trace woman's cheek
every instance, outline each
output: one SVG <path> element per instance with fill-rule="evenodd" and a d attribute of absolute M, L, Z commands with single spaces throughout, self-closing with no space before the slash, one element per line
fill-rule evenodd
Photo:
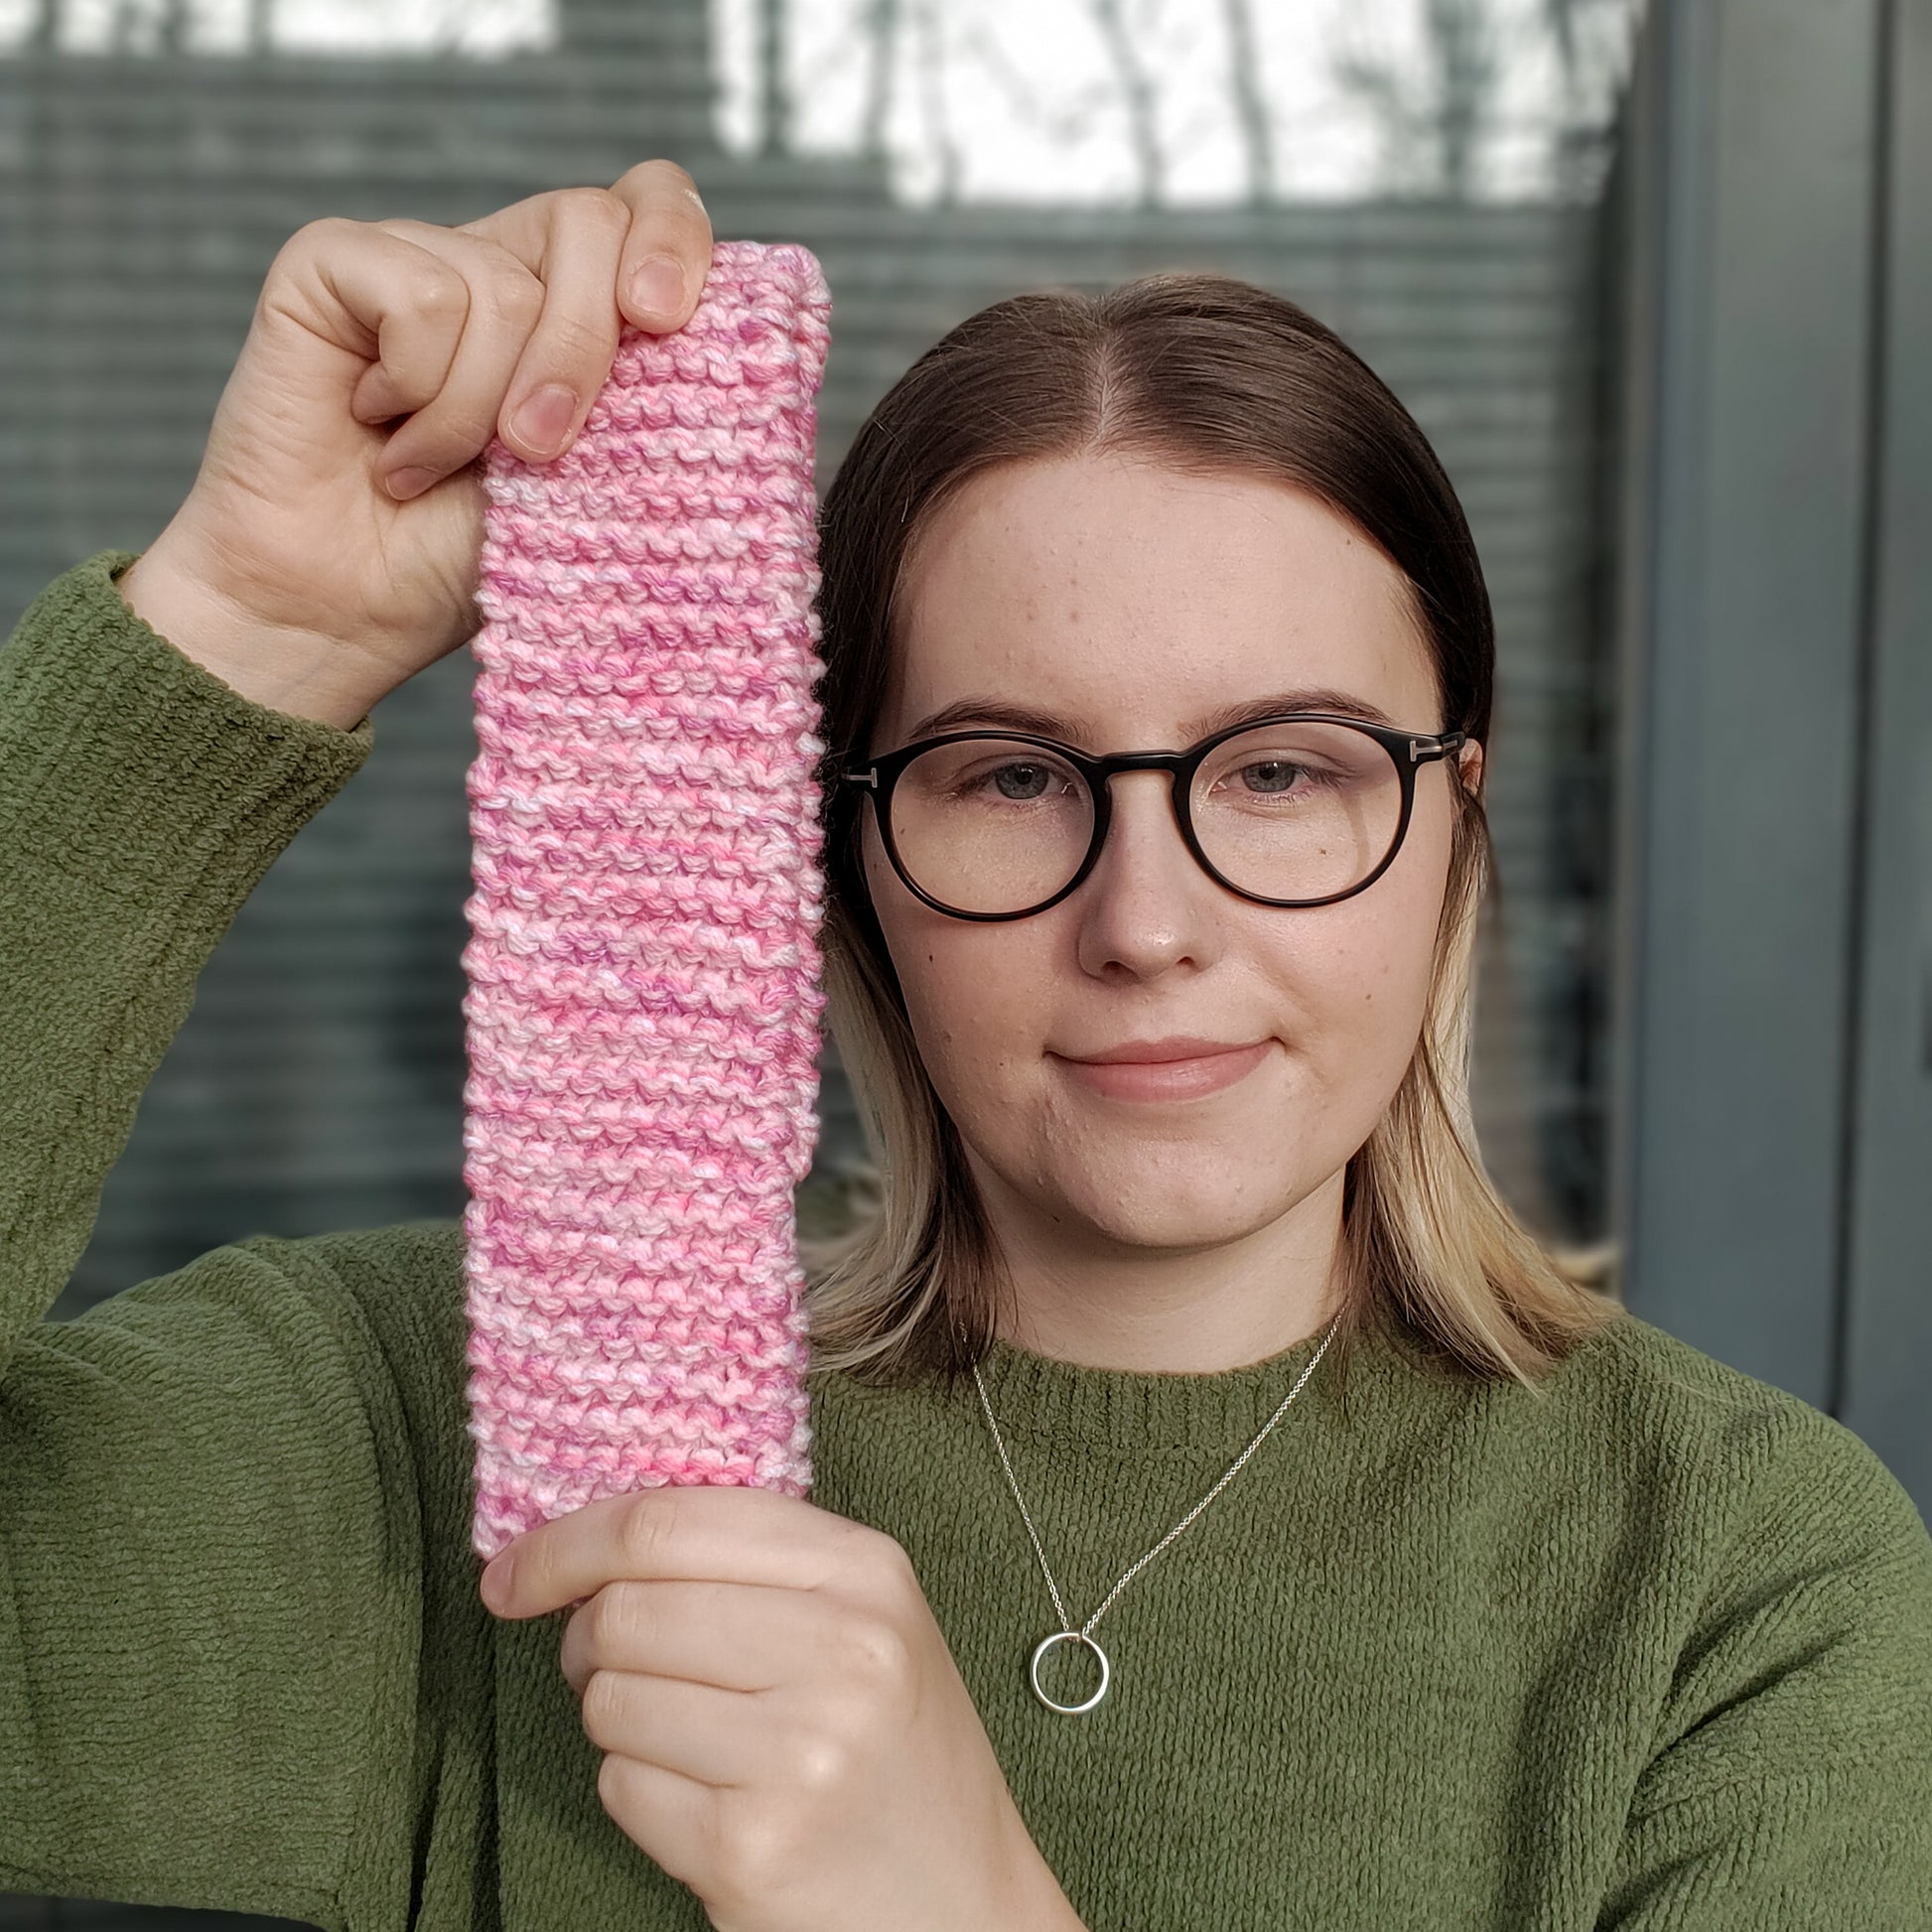
<path fill-rule="evenodd" d="M 1326 1043 L 1326 1083 L 1334 1093 L 1347 1095 L 1346 1112 L 1362 1114 L 1370 1127 L 1399 1085 L 1412 1057 L 1426 1006 L 1434 925 L 1385 916 L 1380 907 L 1372 917 L 1365 914 L 1335 931 L 1336 948 L 1323 963 L 1320 1035 Z"/>
<path fill-rule="evenodd" d="M 978 1110 L 983 1096 L 1001 1091 L 1017 1055 L 1017 1036 L 1028 1015 L 1015 1012 L 1011 988 L 1028 983 L 1026 974 L 1016 973 L 1011 960 L 968 943 L 941 951 L 936 945 L 917 950 L 910 972 L 899 970 L 913 1032 L 934 1086 L 947 1110 L 959 1118 Z"/>

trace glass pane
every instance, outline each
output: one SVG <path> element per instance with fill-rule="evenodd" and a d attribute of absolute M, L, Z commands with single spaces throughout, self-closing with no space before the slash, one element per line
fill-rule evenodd
<path fill-rule="evenodd" d="M 1320 898 L 1346 891 L 1369 877 L 1392 849 L 1400 821 L 1402 790 L 1397 766 L 1377 740 L 1344 727 L 1304 722 L 1260 728 L 1227 741 L 1205 759 L 1192 786 L 1192 813 L 1197 836 L 1209 861 L 1238 889 L 1273 898 Z"/>
<path fill-rule="evenodd" d="M 935 747 L 916 758 L 902 771 L 893 793 L 891 830 L 901 862 L 925 891 L 955 909 L 988 912 L 1018 910 L 1050 897 L 1071 878 L 1087 848 L 1093 821 L 1092 795 L 1078 771 L 1043 749 L 1018 741 L 975 739 Z"/>

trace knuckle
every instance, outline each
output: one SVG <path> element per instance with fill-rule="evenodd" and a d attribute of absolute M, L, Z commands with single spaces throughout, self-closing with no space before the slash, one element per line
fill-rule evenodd
<path fill-rule="evenodd" d="M 494 422 L 465 400 L 453 399 L 446 391 L 414 416 L 410 422 L 411 439 L 407 460 L 410 465 L 426 467 L 444 478 L 471 464 L 487 445 Z M 398 455 L 394 460 L 398 465 L 404 460 Z"/>
<path fill-rule="evenodd" d="M 836 1794 L 846 1782 L 851 1767 L 851 1751 L 846 1741 L 834 1733 L 813 1730 L 793 1736 L 786 1751 L 786 1780 L 788 1788 L 797 1794 L 825 1798 Z"/>
<path fill-rule="evenodd" d="M 767 1785 L 737 1787 L 721 1799 L 715 1833 L 719 1872 L 730 1894 L 744 1900 L 768 1899 L 800 1869 L 793 1854 L 799 1841 L 790 1805 Z"/>
<path fill-rule="evenodd" d="M 600 375 L 614 353 L 617 340 L 613 310 L 613 325 L 594 323 L 580 314 L 563 312 L 546 324 L 544 347 L 547 359 L 560 360 L 569 371 L 578 372 L 598 363 Z"/>
<path fill-rule="evenodd" d="M 292 232 L 284 246 L 315 245 L 368 225 L 348 217 L 337 215 L 325 215 L 315 217 L 303 223 Z"/>
<path fill-rule="evenodd" d="M 911 1679 L 915 1667 L 912 1652 L 906 1637 L 895 1622 L 878 1615 L 858 1614 L 847 1618 L 841 1625 L 840 1661 L 844 1675 L 878 1693 L 893 1693 Z"/>
<path fill-rule="evenodd" d="M 573 1620 L 581 1624 L 584 1641 L 592 1655 L 608 1654 L 606 1648 L 618 1631 L 619 1607 L 615 1599 L 616 1593 L 615 1586 L 607 1586 L 574 1613 Z"/>
<path fill-rule="evenodd" d="M 633 176 L 643 176 L 651 187 L 686 191 L 695 198 L 698 194 L 696 181 L 683 166 L 668 157 L 653 157 L 635 165 L 622 179 L 628 180 Z"/>
<path fill-rule="evenodd" d="M 901 1594 L 908 1588 L 923 1595 L 910 1556 L 901 1544 L 889 1534 L 866 1525 L 854 1524 L 861 1555 L 883 1587 L 896 1594 Z"/>
<path fill-rule="evenodd" d="M 875 1529 L 871 1531 L 878 1553 L 879 1560 L 890 1573 L 897 1577 L 910 1580 L 916 1577 L 910 1555 L 899 1541 L 889 1534 Z"/>
<path fill-rule="evenodd" d="M 495 312 L 526 332 L 541 314 L 545 299 L 545 288 L 543 282 L 506 250 L 498 248 L 498 259 L 491 263 L 488 273 L 488 299 Z"/>
<path fill-rule="evenodd" d="M 327 215 L 311 218 L 292 231 L 278 249 L 271 262 L 270 275 L 291 272 L 296 264 L 325 254 L 348 232 L 364 225 L 346 217 Z"/>
<path fill-rule="evenodd" d="M 600 1764 L 597 1779 L 598 1798 L 606 1811 L 615 1817 L 626 1801 L 623 1789 L 625 1770 L 621 1756 L 615 1753 L 607 1753 Z"/>
<path fill-rule="evenodd" d="M 617 1734 L 621 1710 L 621 1687 L 617 1673 L 609 1670 L 592 1671 L 586 1682 L 581 1709 L 584 1729 L 591 1740 L 609 1748 Z"/>
<path fill-rule="evenodd" d="M 404 294 L 408 308 L 420 320 L 433 323 L 461 320 L 468 314 L 471 302 L 469 287 L 463 276 L 440 259 L 429 257 L 420 269 L 413 273 Z"/>
<path fill-rule="evenodd" d="M 613 186 L 612 194 L 630 210 L 670 221 L 691 231 L 693 238 L 710 235 L 711 223 L 703 195 L 690 173 L 679 164 L 666 158 L 655 158 L 632 166 Z"/>
<path fill-rule="evenodd" d="M 676 1506 L 669 1497 L 654 1492 L 635 1498 L 622 1514 L 618 1527 L 620 1557 L 626 1567 L 648 1576 L 656 1568 L 670 1525 L 670 1512 Z"/>
<path fill-rule="evenodd" d="M 557 192 L 558 212 L 561 216 L 588 224 L 600 224 L 621 236 L 627 230 L 630 217 L 628 207 L 612 189 L 593 186 L 576 186 Z"/>
<path fill-rule="evenodd" d="M 616 1655 L 620 1646 L 630 1640 L 639 1627 L 643 1608 L 647 1600 L 643 1585 L 620 1578 L 604 1586 L 592 1598 L 582 1613 L 590 1620 L 588 1633 L 593 1644 L 602 1648 L 604 1655 Z"/>

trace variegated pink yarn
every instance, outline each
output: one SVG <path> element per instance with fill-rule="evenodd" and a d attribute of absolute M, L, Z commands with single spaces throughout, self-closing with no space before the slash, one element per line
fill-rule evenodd
<path fill-rule="evenodd" d="M 522 1531 L 602 1497 L 662 1483 L 757 1484 L 802 1496 L 810 1486 L 805 1338 L 792 1198 L 816 1148 L 822 889 L 817 803 L 815 400 L 827 353 L 830 300 L 818 261 L 801 245 L 717 242 L 701 302 L 685 328 L 662 337 L 626 329 L 609 378 L 573 447 L 550 464 L 528 465 L 495 440 L 486 453 L 475 717 L 479 750 L 468 776 L 475 893 L 467 901 L 466 1265 L 470 1429 L 476 1445 L 475 1550 L 487 1558 Z"/>

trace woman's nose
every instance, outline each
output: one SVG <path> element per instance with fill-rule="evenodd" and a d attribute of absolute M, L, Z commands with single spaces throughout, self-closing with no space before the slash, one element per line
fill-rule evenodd
<path fill-rule="evenodd" d="M 1165 970 L 1185 957 L 1204 964 L 1212 943 L 1215 909 L 1209 901 L 1221 890 L 1199 867 L 1184 841 L 1173 807 L 1171 783 L 1166 772 L 1142 771 L 1114 775 L 1111 816 L 1105 840 L 1092 870 L 1067 902 L 1077 909 L 1081 963 L 1092 973 L 1116 962 L 1142 975 Z"/>

